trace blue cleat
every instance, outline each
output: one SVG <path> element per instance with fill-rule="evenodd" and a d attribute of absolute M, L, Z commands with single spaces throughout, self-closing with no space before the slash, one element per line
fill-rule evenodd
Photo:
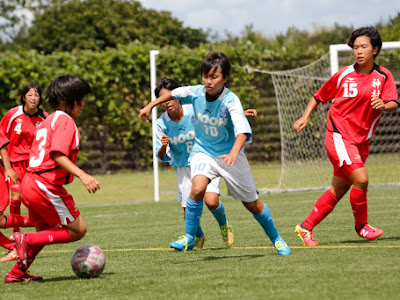
<path fill-rule="evenodd" d="M 277 249 L 278 253 L 278 255 L 290 255 L 291 253 L 291 251 L 289 247 L 284 241 L 281 237 L 279 237 L 275 240 L 274 245 L 274 247 Z"/>
<path fill-rule="evenodd" d="M 170 247 L 176 249 L 174 250 L 182 251 L 191 250 L 194 248 L 195 244 L 195 240 L 187 238 L 186 236 L 181 236 L 178 240 L 170 243 Z"/>

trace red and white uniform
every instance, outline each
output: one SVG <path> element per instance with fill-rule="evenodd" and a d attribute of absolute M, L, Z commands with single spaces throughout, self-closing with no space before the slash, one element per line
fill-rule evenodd
<path fill-rule="evenodd" d="M 20 184 L 28 166 L 29 155 L 34 136 L 35 131 L 48 115 L 49 114 L 39 108 L 35 114 L 30 115 L 25 112 L 22 104 L 9 110 L 0 122 L 0 130 L 6 135 L 10 142 L 7 148 L 10 160 L 12 164 L 13 170 L 17 173 L 18 177 L 17 183 L 12 185 L 11 188 L 13 191 L 20 192 Z"/>
<path fill-rule="evenodd" d="M 0 163 L 0 211 L 3 212 L 7 207 L 9 203 L 9 188 L 8 184 L 5 179 L 4 173 L 4 169 Z M 8 145 L 10 143 L 9 142 L 6 136 L 0 131 L 0 149 Z"/>
<path fill-rule="evenodd" d="M 325 143 L 329 157 L 334 166 L 335 170 L 343 166 L 344 162 L 348 166 L 354 163 L 363 165 L 368 155 L 369 140 L 376 130 L 381 114 L 381 110 L 372 108 L 371 99 L 376 98 L 380 98 L 386 103 L 393 101 L 398 102 L 398 96 L 393 76 L 389 70 L 381 66 L 375 64 L 371 73 L 364 75 L 358 72 L 355 65 L 348 66 L 340 70 L 336 73 L 314 94 L 314 98 L 319 101 L 325 103 L 333 99 L 332 104 L 327 115 L 327 134 Z"/>
<path fill-rule="evenodd" d="M 369 139 L 375 131 L 382 111 L 371 106 L 371 98 L 380 98 L 386 103 L 390 101 L 398 102 L 398 96 L 393 76 L 389 70 L 381 66 L 375 65 L 371 73 L 367 75 L 363 75 L 356 70 L 355 65 L 351 65 L 342 69 L 333 75 L 314 95 L 315 99 L 324 103 L 334 99 L 334 101 L 327 115 L 327 127 L 328 131 L 340 133 L 344 137 L 350 139 L 356 143 L 360 144 Z"/>
<path fill-rule="evenodd" d="M 80 213 L 76 206 L 72 197 L 62 186 L 72 182 L 74 177 L 58 165 L 50 156 L 55 152 L 60 152 L 66 156 L 75 164 L 79 153 L 80 134 L 73 119 L 63 111 L 57 110 L 50 115 L 39 127 L 36 133 L 32 146 L 27 173 L 23 180 L 22 189 L 22 195 L 23 203 L 28 207 L 30 220 L 35 226 L 43 228 L 49 227 L 53 227 L 59 224 L 66 225 L 76 219 Z"/>

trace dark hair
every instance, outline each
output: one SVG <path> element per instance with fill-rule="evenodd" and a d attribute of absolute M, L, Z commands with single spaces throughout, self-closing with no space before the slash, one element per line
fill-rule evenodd
<path fill-rule="evenodd" d="M 26 104 L 25 103 L 24 99 L 26 94 L 27 94 L 30 89 L 35 89 L 39 95 L 39 102 L 38 106 L 41 104 L 42 100 L 41 90 L 38 84 L 34 83 L 29 83 L 23 87 L 15 96 L 16 97 L 20 97 L 20 104 L 22 105 Z"/>
<path fill-rule="evenodd" d="M 215 51 L 210 51 L 207 56 L 203 59 L 200 70 L 202 75 L 204 74 L 208 74 L 211 70 L 220 66 L 222 71 L 222 74 L 224 78 L 228 77 L 230 73 L 231 65 L 228 58 L 227 57 L 224 53 Z"/>
<path fill-rule="evenodd" d="M 75 101 L 81 102 L 86 95 L 91 92 L 90 85 L 85 80 L 80 77 L 76 75 L 71 75 L 67 74 L 58 77 L 52 81 L 46 90 L 46 96 L 50 105 L 54 109 L 59 108 L 61 101 L 65 101 L 65 105 L 70 108 L 73 109 Z"/>
<path fill-rule="evenodd" d="M 160 91 L 164 88 L 165 89 L 171 91 L 174 89 L 179 87 L 180 86 L 178 82 L 176 80 L 168 78 L 162 78 L 156 83 L 156 87 L 154 91 L 156 97 L 158 98 L 159 96 Z"/>
<path fill-rule="evenodd" d="M 367 26 L 369 27 L 361 27 L 353 31 L 348 39 L 347 44 L 349 46 L 352 48 L 354 47 L 354 42 L 358 37 L 362 36 L 366 36 L 370 38 L 371 42 L 371 44 L 373 48 L 378 47 L 378 51 L 377 52 L 374 56 L 374 58 L 378 55 L 381 49 L 382 45 L 382 40 L 380 34 L 376 28 L 372 26 Z"/>

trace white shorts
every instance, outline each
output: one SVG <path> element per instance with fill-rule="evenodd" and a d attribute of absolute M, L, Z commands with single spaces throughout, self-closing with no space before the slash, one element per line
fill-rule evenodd
<path fill-rule="evenodd" d="M 237 160 L 233 166 L 222 165 L 223 159 L 215 158 L 203 153 L 195 153 L 191 158 L 190 162 L 192 167 L 191 170 L 191 177 L 193 178 L 198 175 L 202 175 L 207 177 L 211 180 L 219 177 L 223 177 L 227 186 L 228 192 L 229 195 L 238 200 L 245 202 L 252 202 L 258 199 L 256 184 L 252 175 L 251 170 L 243 149 L 242 149 L 237 156 Z"/>
<path fill-rule="evenodd" d="M 187 167 L 176 167 L 177 180 L 178 194 L 178 200 L 181 204 L 181 206 L 185 208 L 186 206 L 186 201 L 189 196 L 191 192 L 192 186 L 191 175 L 191 171 L 189 166 L 185 166 Z M 219 184 L 220 186 L 220 177 L 216 177 L 209 183 L 207 187 L 206 192 L 211 192 L 216 193 L 220 196 Z"/>

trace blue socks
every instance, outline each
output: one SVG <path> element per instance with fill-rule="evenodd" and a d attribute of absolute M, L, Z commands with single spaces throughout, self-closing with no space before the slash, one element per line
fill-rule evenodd
<path fill-rule="evenodd" d="M 275 243 L 276 239 L 280 237 L 276 228 L 273 221 L 271 213 L 268 207 L 264 203 L 264 207 L 262 211 L 262 212 L 257 215 L 254 215 L 254 218 L 258 221 L 273 244 Z"/>
<path fill-rule="evenodd" d="M 200 225 L 200 219 L 202 214 L 203 208 L 203 200 L 201 201 L 195 201 L 188 197 L 187 200 L 187 205 L 185 213 L 185 226 L 186 238 L 194 240 L 197 231 Z"/>
<path fill-rule="evenodd" d="M 200 237 L 204 236 L 204 232 L 202 230 L 201 226 L 199 225 L 196 232 L 195 237 Z"/>
<path fill-rule="evenodd" d="M 219 206 L 214 210 L 210 210 L 214 217 L 217 221 L 219 225 L 219 226 L 223 226 L 227 224 L 227 223 L 224 206 L 222 202 L 220 200 L 219 202 Z"/>

